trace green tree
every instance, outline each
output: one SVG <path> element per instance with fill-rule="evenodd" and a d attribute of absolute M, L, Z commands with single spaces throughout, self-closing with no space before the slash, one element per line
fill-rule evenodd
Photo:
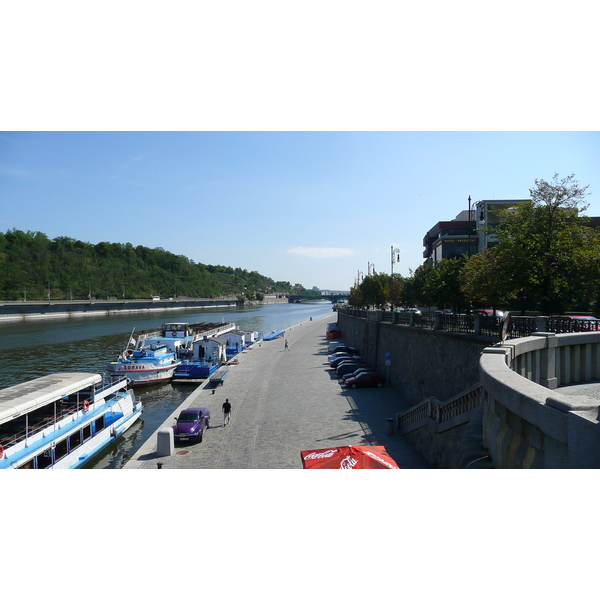
<path fill-rule="evenodd" d="M 523 203 L 502 212 L 504 219 L 495 231 L 498 242 L 490 251 L 483 262 L 479 261 L 477 267 L 487 266 L 493 272 L 486 276 L 491 282 L 495 270 L 497 276 L 502 275 L 503 295 L 514 298 L 521 294 L 532 299 L 544 314 L 561 312 L 578 303 L 583 296 L 591 299 L 600 278 L 600 234 L 588 225 L 589 220 L 580 214 L 588 208 L 584 200 L 588 186 L 581 187 L 572 174 L 561 179 L 556 173 L 551 182 L 535 179 L 536 186 L 530 190 L 531 203 Z M 470 294 L 475 291 L 471 285 Z"/>
<path fill-rule="evenodd" d="M 372 306 L 378 309 L 385 309 L 386 301 L 386 293 L 389 283 L 389 276 L 382 273 L 374 273 L 373 275 L 365 277 L 361 283 L 360 287 L 364 303 L 369 306 Z"/>

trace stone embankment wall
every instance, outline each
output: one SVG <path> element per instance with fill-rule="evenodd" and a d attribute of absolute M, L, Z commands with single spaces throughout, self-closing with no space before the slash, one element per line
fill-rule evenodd
<path fill-rule="evenodd" d="M 357 347 L 368 364 L 384 375 L 388 374 L 390 386 L 396 390 L 413 406 L 432 395 L 442 401 L 447 400 L 479 382 L 479 360 L 482 350 L 494 342 L 485 339 L 452 333 L 419 329 L 400 325 L 374 321 L 338 313 L 338 324 L 343 333 L 343 338 L 349 344 Z M 389 352 L 390 367 L 386 366 L 386 356 Z"/>
<path fill-rule="evenodd" d="M 236 306 L 237 301 L 225 299 L 213 300 L 193 300 L 162 300 L 153 302 L 145 300 L 105 301 L 62 301 L 40 302 L 10 302 L 0 303 L 0 321 L 6 321 L 10 322 L 31 319 L 37 319 L 68 318 L 74 316 L 97 315 L 105 315 L 117 312 L 140 312 L 151 311 L 180 310 L 194 308 L 210 308 Z"/>

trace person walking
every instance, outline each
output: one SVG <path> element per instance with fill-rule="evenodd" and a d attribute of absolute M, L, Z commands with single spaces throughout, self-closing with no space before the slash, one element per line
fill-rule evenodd
<path fill-rule="evenodd" d="M 286 341 L 285 339 L 285 350 L 289 350 L 288 343 L 287 339 Z"/>
<path fill-rule="evenodd" d="M 231 405 L 228 398 L 222 405 L 223 416 L 224 420 L 224 427 L 230 421 L 231 409 Z"/>

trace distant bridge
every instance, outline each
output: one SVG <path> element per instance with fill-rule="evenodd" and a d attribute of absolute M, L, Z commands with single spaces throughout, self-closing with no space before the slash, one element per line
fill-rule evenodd
<path fill-rule="evenodd" d="M 289 303 L 296 303 L 305 301 L 320 300 L 327 300 L 334 304 L 339 300 L 347 298 L 348 294 L 342 294 L 320 295 L 300 295 L 291 295 L 287 298 Z"/>

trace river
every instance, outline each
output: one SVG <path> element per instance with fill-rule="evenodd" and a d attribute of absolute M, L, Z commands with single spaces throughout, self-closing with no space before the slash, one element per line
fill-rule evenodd
<path fill-rule="evenodd" d="M 128 313 L 97 317 L 74 317 L 58 320 L 40 320 L 15 323 L 0 323 L 0 389 L 41 376 L 58 372 L 88 372 L 103 373 L 107 363 L 116 359 L 125 346 L 133 329 L 137 332 L 158 329 L 164 322 L 235 322 L 238 327 L 267 334 L 274 330 L 282 330 L 311 319 L 318 319 L 331 312 L 331 302 L 318 301 L 299 304 L 271 304 L 242 307 L 158 311 L 150 313 Z M 194 390 L 193 386 L 178 384 L 165 384 L 136 390 L 136 396 L 144 403 L 144 411 L 137 423 L 99 457 L 87 464 L 86 468 L 121 468 L 164 421 L 187 397 Z"/>

